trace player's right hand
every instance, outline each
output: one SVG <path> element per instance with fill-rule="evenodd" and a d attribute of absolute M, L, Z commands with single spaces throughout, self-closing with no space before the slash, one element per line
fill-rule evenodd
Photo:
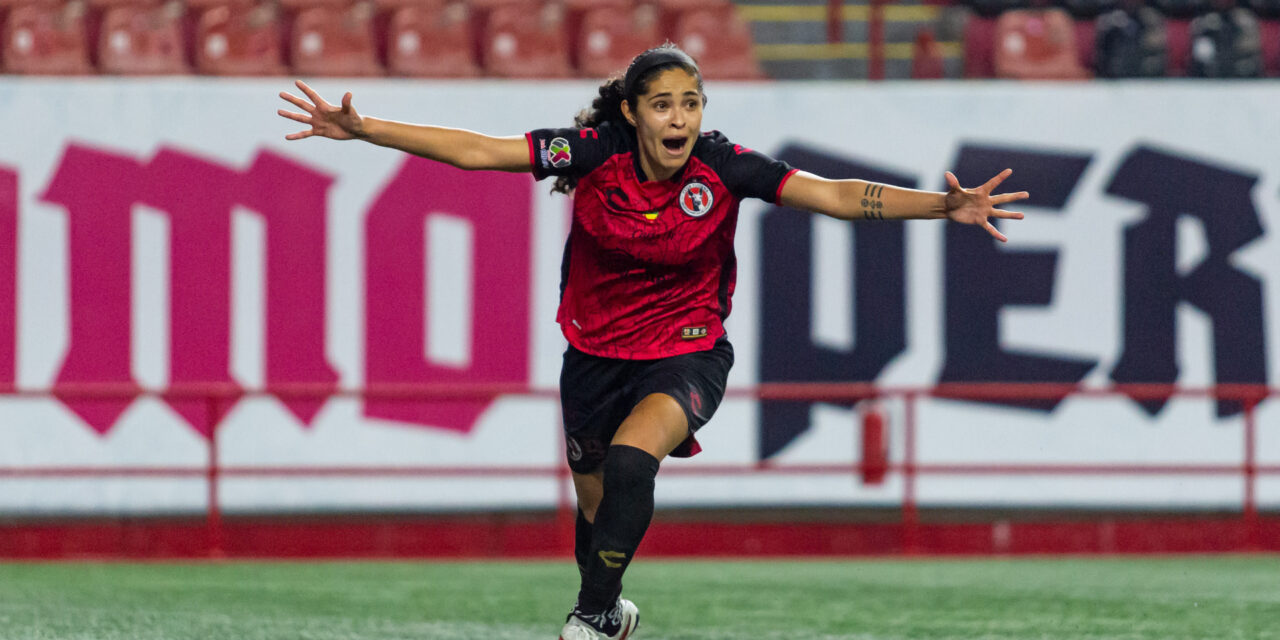
<path fill-rule="evenodd" d="M 363 119 L 352 106 L 352 95 L 349 91 L 343 96 L 341 107 L 329 104 L 300 79 L 294 83 L 311 102 L 283 91 L 279 94 L 281 98 L 306 112 L 298 113 L 281 109 L 277 112 L 280 116 L 308 125 L 310 129 L 286 135 L 286 140 L 298 140 L 313 136 L 320 136 L 338 140 L 347 140 L 363 137 Z"/>

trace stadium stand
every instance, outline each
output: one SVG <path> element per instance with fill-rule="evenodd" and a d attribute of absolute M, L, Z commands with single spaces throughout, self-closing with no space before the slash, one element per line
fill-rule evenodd
<path fill-rule="evenodd" d="M 481 73 L 474 57 L 475 41 L 471 25 L 471 10 L 464 2 L 431 2 L 390 7 L 386 32 L 386 61 L 388 72 L 393 75 L 423 77 L 474 77 Z"/>
<path fill-rule="evenodd" d="M 1050 8 L 1047 0 L 843 0 L 537 0 L 0 0 L 0 72 L 18 74 L 174 74 L 447 77 L 601 78 L 621 69 L 635 52 L 671 39 L 692 51 L 712 79 L 965 78 L 1070 78 L 1239 77 L 1280 76 L 1280 0 L 1055 0 Z"/>
<path fill-rule="evenodd" d="M 1244 0 L 1243 6 L 1251 10 L 1259 17 L 1265 19 L 1269 19 L 1280 18 L 1280 0 Z"/>
<path fill-rule="evenodd" d="M 970 79 L 989 78 L 994 76 L 994 54 L 996 38 L 996 18 L 980 16 L 971 17 L 965 24 L 963 35 L 963 53 L 964 67 L 963 76 Z"/>
<path fill-rule="evenodd" d="M 482 64 L 489 75 L 514 78 L 561 78 L 571 76 L 565 9 L 561 5 L 548 3 L 539 7 L 530 20 L 530 8 L 519 5 L 504 5 L 493 8 L 487 17 L 482 40 Z"/>
<path fill-rule="evenodd" d="M 1190 19 L 1166 17 L 1165 23 L 1167 64 L 1166 77 L 1181 77 L 1186 75 L 1191 52 Z"/>
<path fill-rule="evenodd" d="M 1259 25 L 1260 29 L 1261 51 L 1263 59 L 1264 72 L 1269 77 L 1275 77 L 1280 76 L 1280 19 L 1261 20 Z"/>
<path fill-rule="evenodd" d="M 183 16 L 185 12 L 181 1 L 172 0 L 159 5 L 122 4 L 106 8 L 103 14 L 97 45 L 98 68 L 102 73 L 126 75 L 171 74 L 182 74 L 190 72 L 185 57 Z"/>
<path fill-rule="evenodd" d="M 1117 8 L 1122 4 L 1124 0 L 1059 0 L 1057 4 L 1068 12 L 1076 21 L 1091 20 L 1101 15 Z"/>
<path fill-rule="evenodd" d="M 288 49 L 290 66 L 295 73 L 320 76 L 380 76 L 385 72 L 377 59 L 373 27 L 374 5 L 370 2 L 358 2 L 347 7 L 322 5 L 312 6 L 299 10 L 292 23 Z"/>
<path fill-rule="evenodd" d="M 964 4 L 972 10 L 979 16 L 983 17 L 994 18 L 1007 11 L 1027 8 L 1031 7 L 1030 0 L 968 0 Z"/>
<path fill-rule="evenodd" d="M 941 49 L 931 30 L 921 29 L 917 34 L 913 49 L 911 78 L 916 79 L 941 79 L 945 78 L 944 57 Z"/>
<path fill-rule="evenodd" d="M 1262 76 L 1262 54 L 1257 17 L 1247 9 L 1236 6 L 1235 0 L 1214 0 L 1214 10 L 1196 17 L 1191 23 L 1191 59 L 1187 74 L 1194 77 L 1217 78 L 1255 78 Z"/>
<path fill-rule="evenodd" d="M 2 42 L 2 68 L 5 73 L 53 75 L 72 75 L 93 73 L 93 68 L 90 63 L 86 22 L 87 4 L 82 0 L 75 0 L 64 3 L 34 2 L 17 4 L 9 8 L 0 35 Z"/>
<path fill-rule="evenodd" d="M 1075 23 L 1064 10 L 1052 6 L 1006 11 L 997 18 L 995 28 L 994 67 L 996 76 L 1002 78 L 1033 80 L 1077 80 L 1089 77 L 1089 73 L 1082 64 L 1077 48 Z"/>
<path fill-rule="evenodd" d="M 583 77 L 603 78 L 620 71 L 624 71 L 635 53 L 662 43 L 657 8 L 651 5 L 638 5 L 630 8 L 600 7 L 586 10 L 581 16 L 573 51 L 575 66 Z"/>
<path fill-rule="evenodd" d="M 766 76 L 752 53 L 752 37 L 749 26 L 735 10 L 732 5 L 723 5 L 716 7 L 688 9 L 678 13 L 673 31 L 673 40 L 698 61 L 707 77 L 720 79 L 739 80 L 761 79 Z"/>
<path fill-rule="evenodd" d="M 1094 68 L 1098 78 L 1151 78 L 1165 76 L 1167 66 L 1167 48 L 1164 16 L 1141 0 L 1125 0 L 1120 6 L 1097 17 L 1096 22 Z"/>
<path fill-rule="evenodd" d="M 1166 16 L 1177 18 L 1191 18 L 1195 16 L 1206 12 L 1210 10 L 1210 0 L 1151 0 L 1151 4 Z"/>
<path fill-rule="evenodd" d="M 282 54 L 282 36 L 279 20 L 279 10 L 276 5 L 264 3 L 259 5 L 226 5 L 210 7 L 201 11 L 196 22 L 193 57 L 195 69 L 200 73 L 210 75 L 280 75 L 286 72 Z"/>

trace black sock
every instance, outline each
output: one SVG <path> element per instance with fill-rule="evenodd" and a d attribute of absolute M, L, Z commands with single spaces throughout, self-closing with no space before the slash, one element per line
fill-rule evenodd
<path fill-rule="evenodd" d="M 575 541 L 574 554 L 580 574 L 580 578 L 585 579 L 586 569 L 590 555 L 590 549 L 593 532 L 593 524 L 586 520 L 583 512 L 579 507 L 575 524 Z"/>
<path fill-rule="evenodd" d="M 613 607 L 621 591 L 621 579 L 652 518 L 654 507 L 654 481 L 660 462 L 653 456 L 638 448 L 622 445 L 610 446 L 604 462 L 603 496 L 596 513 L 590 550 L 578 599 L 579 609 L 586 613 L 599 613 Z"/>

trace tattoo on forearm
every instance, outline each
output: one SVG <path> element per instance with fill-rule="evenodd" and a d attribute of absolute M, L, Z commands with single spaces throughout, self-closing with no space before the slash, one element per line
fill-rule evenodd
<path fill-rule="evenodd" d="M 883 202 L 880 197 L 885 185 L 879 184 L 868 183 L 864 189 L 864 196 L 861 202 L 864 218 L 869 220 L 878 219 L 883 220 Z"/>

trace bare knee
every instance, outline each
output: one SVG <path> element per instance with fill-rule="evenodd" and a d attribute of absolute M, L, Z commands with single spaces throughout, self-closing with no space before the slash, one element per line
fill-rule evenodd
<path fill-rule="evenodd" d="M 588 522 L 594 523 L 596 512 L 603 496 L 603 471 L 599 470 L 588 474 L 573 473 L 573 480 L 579 508 Z"/>
<path fill-rule="evenodd" d="M 687 418 L 680 404 L 672 396 L 662 393 L 654 393 L 645 397 L 636 406 L 619 428 L 612 441 L 612 445 L 626 445 L 640 449 L 661 460 L 689 436 L 689 428 Z"/>

